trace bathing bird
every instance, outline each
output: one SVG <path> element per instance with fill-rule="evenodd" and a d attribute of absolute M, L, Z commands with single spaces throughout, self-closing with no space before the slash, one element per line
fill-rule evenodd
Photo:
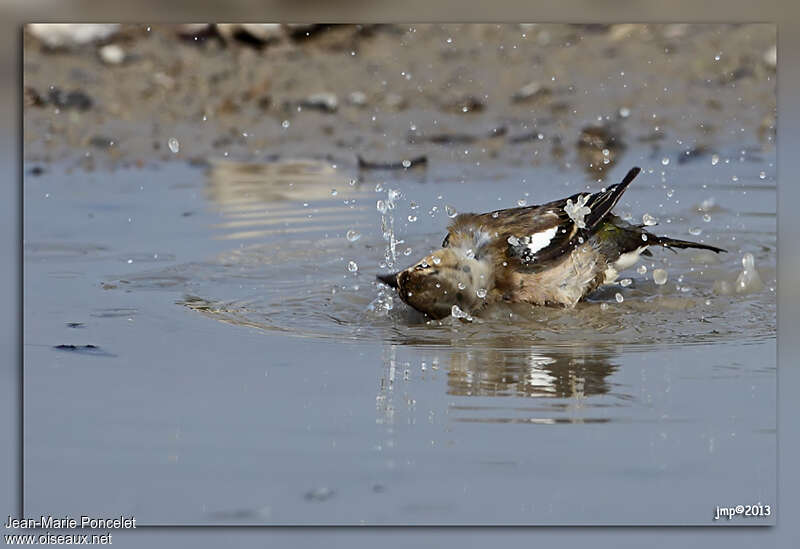
<path fill-rule="evenodd" d="M 377 276 L 378 280 L 397 290 L 400 298 L 408 305 L 434 319 L 478 313 L 491 304 L 502 302 L 571 308 L 601 285 L 614 283 L 620 272 L 633 266 L 641 256 L 651 256 L 650 247 L 657 246 L 675 249 L 697 248 L 719 253 L 726 250 L 706 244 L 658 236 L 646 230 L 644 225 L 631 224 L 613 214 L 612 210 L 630 184 L 641 171 L 634 166 L 620 182 L 595 193 L 580 192 L 569 197 L 543 204 L 498 210 L 484 214 L 462 213 L 453 218 L 441 247 L 405 270 Z"/>

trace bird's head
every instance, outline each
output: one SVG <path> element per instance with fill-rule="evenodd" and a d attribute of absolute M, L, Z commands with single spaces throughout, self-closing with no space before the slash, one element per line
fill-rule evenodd
<path fill-rule="evenodd" d="M 435 319 L 445 318 L 451 314 L 453 306 L 457 305 L 462 311 L 469 312 L 478 310 L 485 305 L 493 284 L 493 278 L 487 264 L 472 257 L 459 248 L 442 248 L 427 256 L 411 267 L 397 273 L 377 276 L 380 281 L 398 290 L 399 297 L 411 307 Z"/>

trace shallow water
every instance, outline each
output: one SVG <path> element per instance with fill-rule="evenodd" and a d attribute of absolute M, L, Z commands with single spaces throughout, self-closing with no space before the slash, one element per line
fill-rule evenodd
<path fill-rule="evenodd" d="M 247 164 L 219 159 L 206 168 L 175 165 L 109 172 L 48 173 L 25 179 L 25 330 L 26 513 L 84 513 L 112 509 L 135 514 L 141 523 L 418 524 L 709 524 L 716 506 L 775 501 L 775 277 L 776 243 L 774 152 L 752 157 L 732 148 L 713 167 L 710 158 L 666 165 L 646 151 L 628 151 L 623 161 L 645 168 L 614 212 L 638 221 L 645 212 L 661 219 L 652 232 L 722 246 L 730 253 L 655 250 L 644 274 L 629 270 L 630 286 L 604 288 L 574 310 L 501 306 L 471 320 L 426 321 L 373 280 L 376 273 L 407 266 L 439 245 L 446 231 L 448 205 L 459 211 L 482 211 L 547 201 L 601 185 L 574 168 L 450 164 L 405 171 L 369 171 L 309 159 Z M 764 287 L 734 291 L 745 253 L 752 253 Z M 383 223 L 396 242 L 394 259 L 382 232 L 377 200 L 386 201 L 390 190 L 401 191 Z M 668 271 L 668 283 L 657 286 L 651 273 L 658 268 Z M 91 345 L 90 353 L 55 345 Z M 617 167 L 610 178 L 622 176 L 628 164 Z"/>

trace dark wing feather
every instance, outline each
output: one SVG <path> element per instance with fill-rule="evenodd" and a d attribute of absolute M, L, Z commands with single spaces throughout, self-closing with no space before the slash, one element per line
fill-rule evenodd
<path fill-rule="evenodd" d="M 591 212 L 586 216 L 585 221 L 588 230 L 590 231 L 598 225 L 611 211 L 618 202 L 622 195 L 633 180 L 641 171 L 639 167 L 633 167 L 626 175 L 620 183 L 611 186 L 604 191 L 591 195 L 587 202 L 587 206 L 591 207 Z"/>
<path fill-rule="evenodd" d="M 452 234 L 459 232 L 465 226 L 502 227 L 495 235 L 505 249 L 505 259 L 512 268 L 524 271 L 539 271 L 569 252 L 588 238 L 597 230 L 619 200 L 626 189 L 641 170 L 634 166 L 620 182 L 600 192 L 589 195 L 586 204 L 591 210 L 584 218 L 584 227 L 580 229 L 566 211 L 568 201 L 575 203 L 588 193 L 577 193 L 569 197 L 545 204 L 500 210 L 484 214 L 461 214 L 455 219 L 442 243 L 442 247 L 449 247 Z M 535 244 L 546 240 L 546 245 L 540 248 Z M 553 235 L 545 231 L 556 229 Z"/>
<path fill-rule="evenodd" d="M 536 271 L 556 260 L 575 247 L 579 230 L 568 216 L 560 214 L 558 210 L 548 209 L 538 215 L 542 219 L 533 226 L 529 223 L 509 229 L 502 237 L 507 244 L 506 253 L 506 259 L 512 267 L 518 270 Z M 540 248 L 535 245 L 537 238 L 545 238 L 549 236 L 549 240 L 546 245 Z"/>
<path fill-rule="evenodd" d="M 587 239 L 598 229 L 617 203 L 628 186 L 641 170 L 635 166 L 626 175 L 621 182 L 588 197 L 585 204 L 592 210 L 584 218 L 585 228 L 579 228 L 565 210 L 568 201 L 575 203 L 587 193 L 577 193 L 569 197 L 542 205 L 504 210 L 485 215 L 504 219 L 504 225 L 509 227 L 508 236 L 514 236 L 506 251 L 507 260 L 517 270 L 532 271 L 541 270 L 571 251 Z M 525 239 L 553 227 L 557 227 L 556 233 L 546 246 L 532 253 Z"/>

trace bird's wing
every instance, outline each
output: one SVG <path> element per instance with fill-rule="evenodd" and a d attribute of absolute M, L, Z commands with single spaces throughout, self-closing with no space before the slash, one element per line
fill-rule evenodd
<path fill-rule="evenodd" d="M 473 233 L 480 227 L 494 228 L 493 238 L 503 250 L 504 259 L 513 268 L 526 271 L 542 269 L 571 251 L 586 240 L 599 229 L 628 186 L 641 170 L 635 166 L 626 175 L 621 182 L 596 193 L 577 193 L 569 197 L 541 205 L 499 210 L 484 214 L 461 214 L 450 225 L 448 234 L 442 244 L 443 248 L 449 246 L 453 238 L 466 231 Z"/>
<path fill-rule="evenodd" d="M 501 243 L 505 245 L 505 260 L 513 269 L 525 271 L 538 271 L 570 252 L 583 241 L 579 233 L 583 232 L 569 216 L 564 213 L 563 208 L 539 207 L 537 213 L 518 212 L 519 222 L 506 225 L 500 237 Z"/>
<path fill-rule="evenodd" d="M 503 228 L 499 237 L 508 244 L 505 253 L 506 261 L 514 268 L 525 271 L 536 271 L 544 268 L 581 244 L 599 229 L 628 186 L 639 172 L 640 168 L 632 168 L 621 182 L 594 194 L 577 193 L 569 197 L 542 205 L 502 210 L 480 216 L 490 218 Z"/>

